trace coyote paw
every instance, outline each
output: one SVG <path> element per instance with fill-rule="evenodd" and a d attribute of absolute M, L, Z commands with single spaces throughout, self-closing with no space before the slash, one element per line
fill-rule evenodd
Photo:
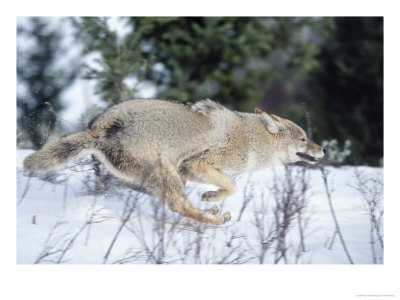
<path fill-rule="evenodd" d="M 219 192 L 217 191 L 210 191 L 203 193 L 201 199 L 202 201 L 211 202 L 221 200 L 217 197 L 219 196 Z"/>
<path fill-rule="evenodd" d="M 222 216 L 224 220 L 223 219 L 223 224 L 224 224 L 229 221 L 231 220 L 231 216 L 229 212 L 225 212 L 225 213 L 220 216 Z"/>
<path fill-rule="evenodd" d="M 211 208 L 206 210 L 208 212 L 212 214 L 213 215 L 217 215 L 219 211 L 219 209 L 216 205 Z"/>

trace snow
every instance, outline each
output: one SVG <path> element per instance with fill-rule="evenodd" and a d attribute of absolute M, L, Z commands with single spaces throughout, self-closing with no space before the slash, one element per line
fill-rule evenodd
<path fill-rule="evenodd" d="M 96 196 L 87 192 L 87 187 L 91 181 L 89 167 L 72 165 L 60 171 L 58 179 L 69 178 L 56 184 L 42 180 L 41 177 L 29 177 L 22 164 L 24 158 L 32 150 L 17 150 L 17 264 L 48 263 L 88 264 L 113 263 L 223 263 L 259 263 L 260 245 L 255 224 L 255 217 L 265 217 L 263 222 L 266 226 L 274 220 L 273 211 L 276 205 L 272 185 L 282 181 L 285 174 L 285 168 L 281 166 L 238 176 L 234 179 L 238 187 L 235 194 L 217 203 L 221 211 L 231 211 L 232 220 L 224 225 L 212 226 L 201 224 L 171 212 L 155 197 L 123 187 Z M 297 260 L 296 255 L 299 245 L 298 222 L 292 221 L 287 238 L 287 263 L 320 264 L 349 264 L 337 235 L 330 250 L 328 246 L 335 230 L 320 170 L 308 169 L 310 188 L 307 192 L 309 203 L 303 213 L 303 219 L 309 219 L 305 228 L 305 250 Z M 370 240 L 370 220 L 360 193 L 356 189 L 355 167 L 345 166 L 340 168 L 326 167 L 336 214 L 346 245 L 355 264 L 372 264 Z M 207 208 L 215 204 L 200 202 L 200 196 L 203 191 L 216 189 L 211 185 L 188 182 L 187 191 L 192 202 L 198 207 Z M 136 206 L 129 220 L 118 236 L 106 261 L 104 257 L 122 221 L 125 204 L 129 196 L 131 203 L 136 202 Z M 382 180 L 383 168 L 357 167 L 364 177 Z M 266 252 L 263 263 L 274 263 L 274 248 Z M 239 221 L 238 220 L 244 199 L 251 199 Z M 378 264 L 383 262 L 383 251 L 376 247 Z M 56 253 L 38 260 L 44 250 Z M 292 166 L 294 174 L 302 168 Z M 88 224 L 90 217 L 97 222 Z M 151 251 L 155 252 L 154 257 L 148 257 Z M 166 244 L 160 247 L 160 239 Z M 159 230 L 164 223 L 165 231 Z M 60 253 L 66 249 L 64 254 L 60 259 Z M 152 250 L 146 253 L 145 247 Z"/>

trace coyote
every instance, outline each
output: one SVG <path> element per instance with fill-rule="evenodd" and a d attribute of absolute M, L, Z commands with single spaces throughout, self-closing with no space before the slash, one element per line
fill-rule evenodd
<path fill-rule="evenodd" d="M 215 224 L 222 224 L 230 220 L 230 212 L 219 214 L 217 206 L 204 210 L 195 207 L 185 195 L 185 185 L 187 180 L 214 184 L 220 188 L 216 191 L 208 191 L 202 194 L 202 201 L 218 201 L 234 193 L 237 186 L 230 176 L 274 165 L 304 161 L 315 165 L 324 155 L 324 150 L 318 145 L 307 139 L 305 132 L 298 126 L 289 120 L 264 112 L 257 108 L 254 113 L 234 112 L 208 99 L 193 103 L 152 99 L 136 99 L 122 102 L 107 109 L 91 121 L 86 130 L 57 138 L 44 145 L 42 149 L 28 156 L 24 161 L 25 169 L 33 171 L 44 171 L 57 169 L 71 160 L 88 153 L 94 154 L 116 176 L 142 185 L 149 191 L 161 199 L 172 211 L 204 223 Z"/>

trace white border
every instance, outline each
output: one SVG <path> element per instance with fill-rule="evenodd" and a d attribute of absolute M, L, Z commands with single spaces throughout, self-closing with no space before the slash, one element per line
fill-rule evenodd
<path fill-rule="evenodd" d="M 7 193 L 2 193 L 1 202 L 4 207 L 0 218 L 1 238 L 1 260 L 2 285 L 0 292 L 0 299 L 155 299 L 159 298 L 190 299 L 336 299 L 361 299 L 357 294 L 394 294 L 397 300 L 400 296 L 400 290 L 397 283 L 399 262 L 398 228 L 399 196 L 396 188 L 399 163 L 394 155 L 398 150 L 397 140 L 399 139 L 397 118 L 399 95 L 398 73 L 400 69 L 398 56 L 400 52 L 397 31 L 400 26 L 396 7 L 386 1 L 259 1 L 252 0 L 235 2 L 231 1 L 125 1 L 115 0 L 111 2 L 65 1 L 25 1 L 4 5 L 0 28 L 2 40 L 1 54 L 2 64 L 1 80 L 2 92 L 2 140 L 3 144 L 2 153 L 5 166 L 0 172 L 6 177 L 0 182 Z M 15 81 L 15 26 L 16 16 L 28 16 L 33 15 L 45 16 L 86 15 L 134 15 L 139 16 L 174 15 L 189 16 L 215 15 L 315 16 L 385 16 L 385 203 L 385 264 L 376 266 L 313 265 L 309 266 L 95 266 L 30 266 L 16 265 L 15 232 Z"/>

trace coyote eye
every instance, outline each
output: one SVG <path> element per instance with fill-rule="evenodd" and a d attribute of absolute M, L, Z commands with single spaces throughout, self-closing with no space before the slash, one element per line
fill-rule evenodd
<path fill-rule="evenodd" d="M 301 138 L 300 141 L 305 142 L 307 140 L 305 138 Z"/>

